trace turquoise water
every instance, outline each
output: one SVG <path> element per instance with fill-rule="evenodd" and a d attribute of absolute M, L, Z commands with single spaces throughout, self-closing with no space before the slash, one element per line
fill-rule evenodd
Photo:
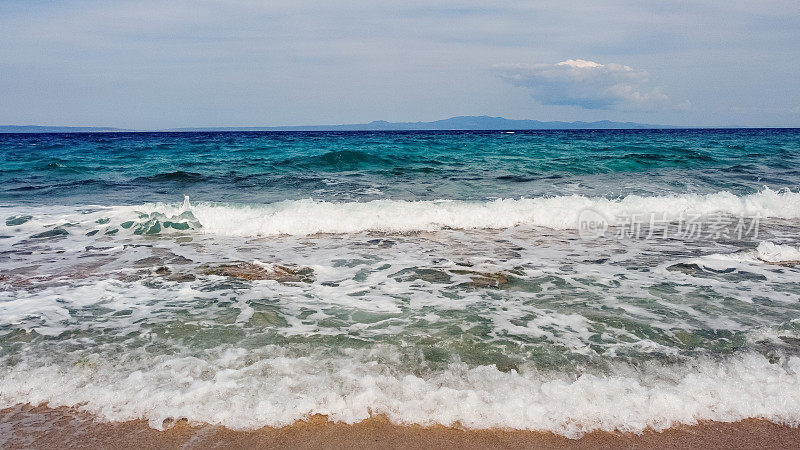
<path fill-rule="evenodd" d="M 310 198 L 340 201 L 383 199 L 469 199 L 576 194 L 604 196 L 640 194 L 732 191 L 736 194 L 755 192 L 766 185 L 776 189 L 798 185 L 799 133 L 795 130 L 590 130 L 586 131 L 471 132 L 226 133 L 156 133 L 8 135 L 0 136 L 1 201 L 31 204 L 127 204 L 142 201 L 175 202 L 184 192 L 199 200 L 250 203 L 272 203 L 280 200 Z"/>
<path fill-rule="evenodd" d="M 642 430 L 701 420 L 736 420 L 752 416 L 796 424 L 800 419 L 800 130 L 606 130 L 602 131 L 272 133 L 145 133 L 0 135 L 0 408 L 26 402 L 79 407 L 108 420 L 147 419 L 156 428 L 180 418 L 241 428 L 286 425 L 316 412 L 347 423 L 384 413 L 394 422 L 550 430 L 573 437 L 594 429 Z"/>

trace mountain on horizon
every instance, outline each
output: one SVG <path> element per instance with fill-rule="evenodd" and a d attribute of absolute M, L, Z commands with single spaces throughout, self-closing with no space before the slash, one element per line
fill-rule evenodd
<path fill-rule="evenodd" d="M 599 121 L 593 122 L 576 121 L 572 122 L 554 121 L 546 122 L 535 120 L 518 120 L 487 116 L 456 116 L 451 118 L 428 122 L 390 122 L 382 120 L 358 124 L 326 125 L 295 126 L 259 127 L 214 127 L 206 128 L 202 127 L 169 129 L 163 131 L 385 131 L 420 131 L 453 130 L 535 130 L 560 129 L 648 129 L 671 128 L 676 127 L 628 122 Z"/>
<path fill-rule="evenodd" d="M 453 130 L 552 130 L 579 129 L 648 129 L 679 128 L 672 126 L 656 125 L 631 122 L 616 122 L 607 120 L 591 122 L 580 121 L 568 122 L 560 121 L 518 120 L 487 116 L 457 116 L 451 118 L 428 122 L 390 122 L 381 120 L 359 124 L 290 126 L 252 127 L 190 127 L 155 130 L 135 130 L 106 127 L 76 127 L 0 125 L 0 133 L 80 133 L 103 132 L 145 132 L 149 131 L 168 132 L 248 131 L 420 131 Z"/>

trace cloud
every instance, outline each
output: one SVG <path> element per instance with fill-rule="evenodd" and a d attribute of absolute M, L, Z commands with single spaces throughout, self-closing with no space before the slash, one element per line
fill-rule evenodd
<path fill-rule="evenodd" d="M 800 44 L 800 14 L 786 14 L 796 8 L 797 0 L 773 0 L 766 2 L 712 0 L 641 2 L 626 0 L 547 2 L 511 0 L 490 4 L 476 0 L 410 0 L 402 2 L 293 0 L 289 2 L 254 0 L 120 0 L 41 1 L 7 0 L 0 4 L 0 123 L 95 124 L 134 128 L 159 128 L 212 125 L 271 125 L 360 122 L 381 119 L 396 121 L 432 120 L 452 115 L 485 114 L 548 120 L 611 120 L 702 125 L 726 125 L 733 122 L 767 126 L 797 126 L 796 108 L 800 97 L 800 58 L 795 57 Z M 593 55 L 592 61 L 628 63 L 632 71 L 613 71 L 613 66 L 574 68 L 552 65 L 498 68 L 500 74 L 524 87 L 499 89 L 497 72 L 485 70 L 507 62 L 558 62 L 566 55 Z M 569 72 L 591 72 L 612 72 L 569 82 Z M 653 71 L 650 83 L 637 78 L 644 68 Z M 748 110 L 738 113 L 729 110 L 731 99 Z M 561 78 L 547 79 L 546 70 L 565 71 Z"/>
<path fill-rule="evenodd" d="M 648 87 L 649 77 L 647 72 L 634 69 L 626 65 L 616 64 L 605 64 L 579 59 L 569 59 L 555 64 L 512 65 L 496 66 L 497 71 L 501 78 L 517 86 L 528 88 L 532 91 L 532 96 L 544 105 L 563 105 L 578 106 L 585 109 L 648 109 L 667 102 L 669 98 L 657 87 Z"/>

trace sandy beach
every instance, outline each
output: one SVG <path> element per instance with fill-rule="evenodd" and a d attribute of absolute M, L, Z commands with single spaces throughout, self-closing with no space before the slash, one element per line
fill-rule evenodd
<path fill-rule="evenodd" d="M 660 432 L 648 430 L 641 434 L 625 433 L 592 432 L 579 439 L 570 439 L 547 432 L 500 430 L 467 430 L 443 427 L 398 426 L 380 416 L 354 425 L 328 422 L 322 415 L 281 428 L 264 428 L 252 431 L 235 431 L 215 426 L 193 426 L 182 420 L 165 431 L 154 430 L 144 421 L 108 423 L 96 421 L 91 415 L 67 408 L 32 407 L 28 404 L 0 410 L 0 447 L 12 449 L 17 448 L 224 448 L 411 448 L 682 448 L 800 448 L 800 429 L 755 419 L 732 423 L 705 422 L 692 426 L 679 426 Z"/>

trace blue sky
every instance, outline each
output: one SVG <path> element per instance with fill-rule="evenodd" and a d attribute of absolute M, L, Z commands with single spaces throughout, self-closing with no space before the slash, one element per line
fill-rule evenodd
<path fill-rule="evenodd" d="M 228 0 L 162 1 L 6 1 L 0 2 L 0 124 L 93 125 L 141 128 L 192 126 L 254 126 L 433 120 L 456 115 L 487 115 L 545 120 L 620 120 L 681 125 L 800 126 L 800 4 L 797 0 L 593 1 L 340 1 L 336 2 Z"/>

